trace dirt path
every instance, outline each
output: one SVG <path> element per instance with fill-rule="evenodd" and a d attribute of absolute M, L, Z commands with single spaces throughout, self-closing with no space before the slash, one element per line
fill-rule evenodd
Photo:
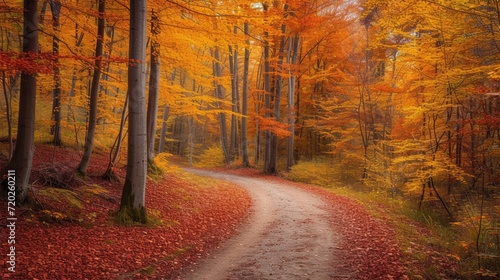
<path fill-rule="evenodd" d="M 335 234 L 331 226 L 327 204 L 320 198 L 301 189 L 256 178 L 250 178 L 207 171 L 191 170 L 187 171 L 203 176 L 209 176 L 233 182 L 245 188 L 253 198 L 253 208 L 247 223 L 240 229 L 240 234 L 229 240 L 220 248 L 198 264 L 188 268 L 177 279 L 195 280 L 206 279 L 214 280 L 221 279 L 344 279 L 350 275 L 336 271 L 332 271 L 335 263 L 340 261 L 336 255 L 338 251 L 339 236 Z"/>

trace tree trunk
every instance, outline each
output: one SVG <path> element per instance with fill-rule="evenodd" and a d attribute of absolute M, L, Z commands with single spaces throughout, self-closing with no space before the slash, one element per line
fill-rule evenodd
<path fill-rule="evenodd" d="M 241 138 L 242 160 L 243 166 L 248 167 L 250 166 L 249 160 L 248 149 L 248 131 L 247 127 L 248 115 L 248 92 L 249 88 L 248 84 L 249 66 L 249 59 L 250 55 L 249 46 L 250 43 L 248 39 L 249 31 L 249 27 L 248 22 L 244 22 L 244 32 L 247 37 L 245 50 L 244 53 L 244 63 L 243 68 L 242 87 L 242 111 L 243 119 L 242 117 Z M 256 134 L 260 133 L 257 130 Z"/>
<path fill-rule="evenodd" d="M 11 95 L 12 91 L 10 87 L 9 91 L 7 88 L 7 84 L 5 71 L 2 71 L 2 83 L 5 101 L 6 103 L 6 116 L 8 135 L 9 148 L 8 157 L 8 161 L 10 161 L 12 157 L 14 149 L 14 146 L 12 134 L 12 120 L 11 99 Z"/>
<path fill-rule="evenodd" d="M 281 94 L 283 81 L 282 74 L 283 62 L 284 56 L 283 56 L 285 44 L 285 36 L 286 26 L 283 24 L 281 27 L 282 34 L 279 46 L 277 68 L 278 73 L 275 80 L 274 106 L 274 117 L 277 122 L 281 122 L 280 118 Z M 278 171 L 277 161 L 278 155 L 278 137 L 276 133 L 272 133 L 271 138 L 270 148 L 269 155 L 269 163 L 266 172 L 268 174 L 276 174 Z"/>
<path fill-rule="evenodd" d="M 271 103 L 270 80 L 270 68 L 269 43 L 268 39 L 269 35 L 267 31 L 264 34 L 265 41 L 264 42 L 264 88 L 265 100 L 264 104 L 265 108 L 264 107 L 265 112 L 264 114 L 265 118 L 270 118 Z M 273 173 L 272 168 L 270 161 L 271 142 L 272 136 L 271 132 L 267 128 L 264 132 L 265 134 L 265 138 L 264 167 L 264 173 L 268 174 Z"/>
<path fill-rule="evenodd" d="M 162 127 L 161 129 L 159 142 L 158 149 L 158 153 L 162 153 L 164 150 L 165 140 L 167 128 L 167 122 L 169 115 L 169 106 L 165 106 L 163 113 L 162 120 Z"/>
<path fill-rule="evenodd" d="M 36 106 L 36 88 L 37 86 L 36 73 L 22 72 L 21 77 L 17 135 L 15 149 L 13 155 L 5 170 L 15 170 L 16 182 L 16 201 L 21 204 L 26 200 L 29 189 L 29 179 L 31 171 L 33 158 L 34 148 L 35 114 Z M 24 54 L 31 53 L 38 53 L 38 0 L 24 0 L 24 10 L 23 15 L 24 19 L 23 28 L 23 45 L 22 49 Z"/>
<path fill-rule="evenodd" d="M 61 146 L 62 142 L 61 141 L 60 128 L 61 130 L 61 107 L 60 103 L 61 87 L 61 79 L 59 65 L 59 58 L 58 60 L 59 52 L 59 29 L 60 23 L 59 19 L 60 17 L 61 3 L 57 0 L 51 0 L 50 5 L 52 14 L 52 18 L 53 32 L 54 32 L 52 49 L 55 57 L 55 63 L 53 69 L 54 73 L 53 74 L 54 80 L 53 97 L 52 116 L 51 118 L 53 122 L 51 126 L 51 135 L 53 135 L 53 146 Z"/>
<path fill-rule="evenodd" d="M 226 118 L 226 114 L 221 111 L 218 115 L 219 117 L 220 127 L 221 147 L 223 151 L 226 165 L 230 165 L 230 157 L 228 149 L 227 130 Z M 216 46 L 214 53 L 214 77 L 222 77 L 222 72 L 220 64 L 219 50 Z M 216 94 L 219 99 L 222 100 L 224 99 L 224 95 L 223 88 L 221 84 L 217 82 L 216 87 Z M 219 103 L 219 109 L 221 109 L 221 102 L 217 102 Z"/>
<path fill-rule="evenodd" d="M 295 115 L 295 111 L 294 104 L 296 76 L 292 73 L 289 73 L 288 86 L 288 96 L 287 100 L 288 112 L 288 129 L 291 135 L 288 137 L 287 158 L 287 170 L 290 170 L 294 163 L 294 151 Z M 290 41 L 289 52 L 288 56 L 291 66 L 296 65 L 298 55 L 299 37 L 297 33 L 292 43 Z"/>
<path fill-rule="evenodd" d="M 124 221 L 130 221 L 143 223 L 147 222 L 145 203 L 145 191 L 147 167 L 147 147 L 146 127 L 144 124 L 146 121 L 146 104 L 144 64 L 146 56 L 146 4 L 147 0 L 130 0 L 130 24 L 129 47 L 129 58 L 131 62 L 128 67 L 128 94 L 129 98 L 128 145 L 127 171 L 120 204 L 119 217 Z"/>
<path fill-rule="evenodd" d="M 159 88 L 160 68 L 160 51 L 158 39 L 157 37 L 159 33 L 159 20 L 156 13 L 152 11 L 151 28 L 152 37 L 151 46 L 151 64 L 149 86 L 149 92 L 147 112 L 147 155 L 148 163 L 152 164 L 155 154 L 155 141 L 158 107 Z"/>
<path fill-rule="evenodd" d="M 84 149 L 84 153 L 79 165 L 77 168 L 77 172 L 82 176 L 86 176 L 88 166 L 93 147 L 97 121 L 97 106 L 99 85 L 101 74 L 101 59 L 103 52 L 103 45 L 105 22 L 104 14 L 105 10 L 105 0 L 99 0 L 99 4 L 98 9 L 99 13 L 98 26 L 98 34 L 96 43 L 95 64 L 89 99 L 89 120 Z"/>
<path fill-rule="evenodd" d="M 188 165 L 191 166 L 193 165 L 194 145 L 195 126 L 194 122 L 194 118 L 191 116 L 189 116 L 188 119 L 188 150 L 189 148 L 188 155 Z"/>
<path fill-rule="evenodd" d="M 233 49 L 230 45 L 229 49 L 230 57 L 229 56 L 230 64 L 232 91 L 231 99 L 232 103 L 232 110 L 233 114 L 231 116 L 230 142 L 230 154 L 232 162 L 236 158 L 238 153 L 237 132 L 237 119 L 235 114 L 239 112 L 238 100 L 239 96 L 239 90 L 238 85 L 239 81 L 238 64 L 238 48 L 236 47 Z M 234 29 L 234 33 L 237 34 L 237 28 L 235 25 Z"/>
<path fill-rule="evenodd" d="M 107 169 L 103 175 L 103 179 L 111 181 L 119 181 L 112 169 L 116 163 L 121 147 L 122 142 L 123 138 L 123 132 L 125 125 L 127 117 L 127 110 L 129 98 L 127 94 L 122 110 L 119 132 L 112 147 L 110 150 L 110 160 Z"/>
<path fill-rule="evenodd" d="M 77 31 L 74 38 L 75 38 L 75 47 L 77 48 L 81 47 L 85 33 L 83 32 L 78 33 L 79 26 L 77 22 L 75 25 L 75 28 Z M 77 69 L 73 70 L 72 78 L 71 87 L 69 91 L 69 95 L 70 97 L 74 97 L 75 96 L 75 92 L 77 77 Z"/>
<path fill-rule="evenodd" d="M 259 165 L 261 157 L 261 138 L 262 134 L 260 130 L 259 120 L 258 117 L 255 121 L 255 131 L 256 131 L 255 135 L 254 164 Z M 263 52 L 260 62 L 258 69 L 257 67 L 256 83 L 255 85 L 257 89 L 264 89 L 265 87 L 264 83 L 261 84 L 261 81 L 264 75 L 262 74 L 264 70 L 263 62 L 264 54 Z M 255 110 L 255 115 L 260 115 L 261 105 L 264 101 L 266 93 L 262 94 L 257 91 L 256 96 L 256 102 L 254 102 Z"/>

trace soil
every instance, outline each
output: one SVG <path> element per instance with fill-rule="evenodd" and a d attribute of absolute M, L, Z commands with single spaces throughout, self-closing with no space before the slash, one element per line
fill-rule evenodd
<path fill-rule="evenodd" d="M 213 177 L 229 181 L 245 188 L 252 197 L 253 203 L 250 216 L 237 235 L 226 242 L 217 250 L 195 265 L 187 268 L 176 279 L 196 280 L 205 279 L 215 280 L 220 279 L 340 279 L 352 278 L 353 272 L 341 267 L 335 264 L 342 262 L 343 256 L 340 246 L 341 235 L 336 232 L 330 220 L 330 204 L 314 193 L 276 181 L 259 178 L 245 177 L 208 171 L 203 171 L 190 169 L 189 171 L 198 175 Z"/>

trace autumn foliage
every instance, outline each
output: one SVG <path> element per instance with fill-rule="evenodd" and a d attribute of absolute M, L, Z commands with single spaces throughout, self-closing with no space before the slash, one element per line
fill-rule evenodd
<path fill-rule="evenodd" d="M 500 118 L 499 7 L 495 1 L 456 0 L 414 1 L 379 0 L 353 1 L 205 1 L 149 0 L 146 11 L 147 27 L 137 43 L 147 47 L 140 59 L 132 57 L 129 48 L 131 10 L 128 3 L 113 1 L 26 1 L 36 7 L 36 18 L 27 19 L 22 1 L 8 1 L 0 4 L 0 73 L 2 97 L 0 101 L 0 136 L 7 144 L 0 151 L 7 164 L 11 160 L 16 145 L 25 147 L 20 153 L 29 157 L 33 143 L 53 143 L 83 151 L 87 135 L 95 134 L 90 151 L 83 156 L 92 162 L 94 154 L 108 154 L 108 172 L 127 162 L 131 134 L 126 125 L 133 123 L 141 129 L 148 124 L 148 162 L 154 166 L 154 154 L 171 154 L 187 165 L 210 166 L 255 166 L 269 174 L 291 171 L 293 176 L 327 186 L 347 185 L 358 190 L 374 190 L 412 202 L 419 210 L 439 212 L 469 237 L 465 240 L 479 272 L 499 271 L 497 235 L 499 215 Z M 31 92 L 36 92 L 36 107 L 26 110 L 21 80 L 23 76 L 35 77 Z M 23 136 L 23 114 L 35 115 L 35 122 L 27 121 L 34 132 L 33 137 Z M 128 77 L 128 69 L 135 69 L 138 76 L 147 78 L 136 88 Z M 136 112 L 146 111 L 144 96 L 151 97 L 147 120 L 138 119 Z M 37 52 L 23 48 L 30 35 L 36 35 Z M 137 99 L 126 92 L 140 92 L 140 105 Z M 98 2 L 107 6 L 100 12 Z"/>

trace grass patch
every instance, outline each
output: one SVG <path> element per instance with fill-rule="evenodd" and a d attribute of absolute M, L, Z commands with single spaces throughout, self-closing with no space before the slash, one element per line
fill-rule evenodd
<path fill-rule="evenodd" d="M 72 208 L 76 208 L 80 209 L 83 207 L 80 199 L 75 192 L 69 190 L 57 188 L 47 188 L 40 190 L 38 193 L 39 196 L 44 198 L 50 201 L 66 204 L 67 207 Z"/>

